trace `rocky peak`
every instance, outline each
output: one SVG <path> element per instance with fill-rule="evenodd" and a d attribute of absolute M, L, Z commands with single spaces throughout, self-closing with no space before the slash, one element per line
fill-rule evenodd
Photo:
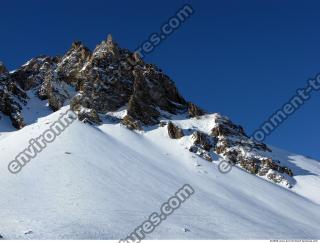
<path fill-rule="evenodd" d="M 0 75 L 3 74 L 8 73 L 8 72 L 4 64 L 2 64 L 4 63 L 0 61 Z"/>
<path fill-rule="evenodd" d="M 56 66 L 60 59 L 59 57 L 41 56 L 40 56 L 30 60 L 15 71 L 11 74 L 11 77 L 15 83 L 17 83 L 22 89 L 26 91 L 35 88 L 43 83 L 48 73 L 52 71 Z"/>
<path fill-rule="evenodd" d="M 79 58 L 80 61 L 88 61 L 90 58 L 92 53 L 91 52 L 89 48 L 84 45 L 81 41 L 75 41 L 77 42 L 73 42 L 71 47 L 69 51 L 66 53 L 62 59 L 62 62 L 64 62 L 67 60 L 65 59 L 71 58 L 74 56 L 78 58 Z"/>
<path fill-rule="evenodd" d="M 78 115 L 79 120 L 91 123 L 99 123 L 111 113 L 121 108 L 126 110 L 126 114 L 116 120 L 130 129 L 143 130 L 145 126 L 160 124 L 160 120 L 164 117 L 170 119 L 178 114 L 188 118 L 202 119 L 206 113 L 196 105 L 185 100 L 180 94 L 172 80 L 155 65 L 146 63 L 142 60 L 138 54 L 119 47 L 110 35 L 91 52 L 81 41 L 74 42 L 71 47 L 63 57 L 40 56 L 32 59 L 10 74 L 2 63 L 0 63 L 0 111 L 11 119 L 13 125 L 18 129 L 22 128 L 24 124 L 22 113 L 23 107 L 28 101 L 27 90 L 36 93 L 40 99 L 47 100 L 50 108 L 55 111 L 68 104 Z M 167 128 L 169 136 L 174 139 L 191 139 L 191 146 L 188 150 L 209 161 L 213 161 L 214 156 L 218 155 L 228 161 L 256 175 L 265 176 L 269 179 L 278 183 L 282 182 L 289 183 L 289 179 L 293 174 L 291 170 L 283 165 L 278 161 L 269 156 L 270 149 L 264 143 L 259 143 L 249 138 L 242 127 L 233 123 L 230 119 L 217 114 L 214 117 L 213 126 L 210 132 L 199 130 L 193 128 L 183 129 L 176 123 L 169 122 Z M 183 132 L 193 132 L 188 135 Z"/>
<path fill-rule="evenodd" d="M 113 38 L 111 34 L 108 34 L 107 36 L 106 43 L 110 46 L 111 46 L 115 45 L 113 41 Z"/>
<path fill-rule="evenodd" d="M 71 49 L 75 50 L 73 49 L 77 49 L 82 46 L 83 46 L 82 42 L 80 41 L 74 41 L 72 44 L 72 45 Z"/>
<path fill-rule="evenodd" d="M 91 57 L 91 51 L 79 41 L 76 42 L 72 43 L 72 45 L 68 52 L 63 56 L 61 62 L 58 63 L 56 71 L 59 78 L 65 82 L 69 84 L 74 84 L 72 85 L 79 86 L 80 72 L 84 66 L 89 60 Z"/>
<path fill-rule="evenodd" d="M 111 59 L 118 58 L 120 53 L 119 47 L 118 47 L 117 43 L 114 42 L 112 36 L 109 34 L 107 37 L 107 39 L 102 41 L 95 49 L 93 52 L 93 58 L 104 59 L 104 58 Z"/>
<path fill-rule="evenodd" d="M 188 102 L 188 113 L 189 117 L 198 117 L 206 114 L 206 112 L 196 105 L 191 102 Z"/>
<path fill-rule="evenodd" d="M 12 124 L 15 128 L 20 129 L 24 126 L 23 118 L 21 114 L 22 109 L 22 105 L 26 103 L 27 99 L 27 95 L 11 78 L 9 73 L 3 64 L 1 62 L 0 67 L 0 111 L 5 115 L 10 117 Z M 0 116 L 1 119 L 1 113 Z"/>
<path fill-rule="evenodd" d="M 78 113 L 80 118 L 88 120 L 92 117 L 92 122 L 100 122 L 100 115 L 115 111 L 122 107 L 127 107 L 127 124 L 136 124 L 130 127 L 138 127 L 157 124 L 163 113 L 175 114 L 186 113 L 191 117 L 200 116 L 205 113 L 194 104 L 187 102 L 179 93 L 173 81 L 155 65 L 145 63 L 137 53 L 133 53 L 126 49 L 120 48 L 110 34 L 92 52 L 80 41 L 74 42 L 63 57 L 40 56 L 32 59 L 9 75 L 11 81 L 18 87 L 25 91 L 34 90 L 42 100 L 48 100 L 49 105 L 54 112 L 69 102 L 72 108 Z"/>

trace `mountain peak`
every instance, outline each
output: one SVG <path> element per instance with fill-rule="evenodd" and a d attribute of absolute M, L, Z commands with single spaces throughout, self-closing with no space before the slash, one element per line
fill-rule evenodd
<path fill-rule="evenodd" d="M 108 44 L 112 44 L 113 42 L 113 38 L 111 34 L 109 34 L 107 35 L 107 39 L 106 39 Z"/>
<path fill-rule="evenodd" d="M 115 43 L 111 35 L 109 34 L 107 37 L 107 39 L 102 41 L 99 45 L 97 45 L 93 52 L 93 57 L 96 58 L 100 59 L 111 58 L 118 58 L 120 53 L 120 49 L 117 44 L 118 43 Z"/>
<path fill-rule="evenodd" d="M 0 61 L 0 74 L 7 73 L 8 72 L 3 62 Z"/>
<path fill-rule="evenodd" d="M 74 41 L 72 44 L 71 50 L 72 49 L 77 49 L 81 47 L 83 47 L 83 43 L 80 41 Z"/>
<path fill-rule="evenodd" d="M 27 94 L 35 94 L 37 99 L 46 100 L 52 111 L 56 111 L 69 104 L 71 108 L 78 116 L 79 120 L 94 124 L 98 124 L 107 118 L 109 113 L 115 113 L 121 110 L 125 110 L 122 116 L 117 117 L 117 121 L 130 129 L 137 129 L 142 130 L 148 126 L 157 126 L 165 119 L 170 120 L 180 116 L 190 120 L 194 117 L 199 119 L 208 114 L 196 105 L 184 99 L 171 79 L 155 65 L 146 63 L 140 58 L 138 54 L 119 47 L 114 41 L 110 34 L 107 39 L 102 41 L 95 49 L 93 53 L 79 41 L 74 42 L 71 47 L 63 57 L 56 57 L 42 56 L 32 59 L 14 72 L 3 75 L 2 90 L 0 90 L 0 99 L 4 105 L 0 105 L 0 110 L 5 115 L 9 116 L 14 126 L 19 129 L 24 126 L 24 113 L 25 107 L 31 99 Z M 242 168 L 254 174 L 271 177 L 268 179 L 290 185 L 291 170 L 272 158 L 259 156 L 255 153 L 246 153 L 246 149 L 254 149 L 262 153 L 271 151 L 266 145 L 251 141 L 240 126 L 234 124 L 229 120 L 220 116 L 214 116 L 214 125 L 207 131 L 202 131 L 198 129 L 186 128 L 193 138 L 190 151 L 209 161 L 217 154 L 229 161 L 240 164 Z M 179 136 L 172 136 L 178 139 L 184 137 L 184 131 L 172 123 L 170 133 L 175 130 Z M 0 67 L 0 72 L 7 72 L 3 64 Z M 30 103 L 37 103 L 33 99 Z M 130 58 L 136 60 L 130 62 Z"/>

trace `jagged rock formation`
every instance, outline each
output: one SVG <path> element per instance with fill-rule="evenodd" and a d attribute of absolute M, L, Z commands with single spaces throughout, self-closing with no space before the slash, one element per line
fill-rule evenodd
<path fill-rule="evenodd" d="M 126 109 L 126 114 L 117 121 L 132 130 L 142 130 L 145 125 L 154 125 L 167 126 L 169 136 L 173 139 L 178 139 L 185 136 L 183 130 L 172 122 L 160 123 L 161 117 L 169 117 L 180 114 L 190 118 L 200 118 L 207 113 L 194 104 L 185 100 L 179 93 L 173 81 L 156 66 L 144 62 L 137 53 L 133 53 L 126 49 L 120 48 L 110 35 L 91 52 L 82 42 L 74 42 L 68 52 L 61 57 L 40 56 L 32 59 L 10 74 L 2 63 L 0 63 L 0 111 L 5 115 L 9 116 L 14 126 L 19 129 L 25 126 L 22 113 L 23 107 L 28 101 L 27 91 L 35 93 L 39 99 L 48 101 L 48 105 L 55 112 L 66 104 L 70 104 L 71 109 L 77 113 L 80 120 L 94 124 L 99 124 L 108 112 L 115 112 L 121 108 Z M 254 141 L 248 137 L 242 127 L 234 124 L 227 118 L 216 115 L 215 124 L 210 133 L 194 130 L 192 136 L 192 144 L 189 150 L 208 161 L 213 161 L 213 153 L 217 154 L 234 164 L 238 165 L 250 173 L 265 177 L 278 183 L 286 181 L 286 176 L 292 176 L 292 171 L 277 161 L 267 156 L 267 153 L 271 151 L 265 144 Z"/>
<path fill-rule="evenodd" d="M 92 52 L 80 42 L 74 42 L 68 52 L 62 57 L 41 56 L 32 59 L 21 67 L 8 75 L 15 84 L 24 91 L 34 90 L 40 99 L 46 100 L 54 112 L 69 102 L 73 110 L 78 113 L 80 119 L 84 119 L 96 123 L 101 120 L 98 114 L 104 114 L 111 111 L 115 111 L 123 106 L 127 106 L 128 116 L 123 124 L 127 124 L 130 119 L 134 124 L 153 125 L 158 123 L 161 110 L 173 114 L 189 111 L 190 116 L 197 116 L 203 114 L 202 110 L 193 104 L 186 102 L 178 92 L 172 80 L 154 65 L 145 63 L 138 55 L 118 46 L 109 34 L 107 39 L 97 46 Z"/>
<path fill-rule="evenodd" d="M 286 179 L 286 175 L 292 177 L 293 173 L 289 168 L 282 166 L 280 161 L 275 160 L 268 156 L 268 152 L 272 150 L 262 143 L 259 143 L 248 137 L 242 127 L 234 124 L 228 118 L 218 115 L 215 118 L 215 126 L 211 129 L 211 133 L 207 134 L 196 130 L 192 135 L 193 144 L 189 149 L 189 151 L 194 153 L 203 158 L 209 161 L 212 161 L 212 153 L 220 154 L 224 159 L 234 165 L 238 165 L 242 168 L 251 173 L 260 176 L 265 176 L 269 179 L 277 183 L 283 182 L 286 186 L 291 187 L 290 181 Z"/>
<path fill-rule="evenodd" d="M 23 118 L 21 113 L 22 107 L 27 101 L 27 96 L 25 92 L 13 81 L 9 73 L 5 67 L 1 62 L 0 65 L 0 111 L 5 115 L 9 116 L 11 120 L 14 127 L 18 129 L 23 128 L 24 124 Z"/>
<path fill-rule="evenodd" d="M 78 80 L 72 82 L 79 90 L 79 96 L 72 101 L 72 106 L 77 112 L 83 108 L 94 110 L 96 114 L 114 111 L 124 106 L 128 106 L 128 114 L 130 118 L 140 122 L 145 125 L 152 125 L 157 124 L 160 116 L 159 110 L 163 110 L 172 113 L 183 112 L 187 107 L 187 103 L 179 94 L 173 82 L 154 65 L 144 63 L 135 53 L 132 53 L 126 49 L 121 49 L 113 40 L 109 35 L 107 39 L 98 45 L 90 56 L 88 51 L 82 47 L 72 48 L 76 50 L 81 49 L 82 57 L 81 62 L 76 63 L 83 63 L 73 73 L 72 80 Z M 64 58 L 66 64 L 73 58 Z M 126 122 L 130 119 L 126 117 Z"/>
<path fill-rule="evenodd" d="M 216 147 L 217 139 L 204 133 L 199 131 L 195 131 L 192 135 L 193 144 L 189 149 L 189 151 L 194 153 L 208 161 L 212 162 L 212 156 L 210 155 L 210 151 Z"/>
<path fill-rule="evenodd" d="M 188 102 L 188 113 L 189 117 L 198 117 L 206 114 L 203 110 L 196 105 L 190 102 Z"/>
<path fill-rule="evenodd" d="M 136 120 L 129 115 L 127 115 L 122 119 L 121 123 L 127 127 L 128 129 L 133 130 L 142 130 L 142 127 L 141 122 Z"/>

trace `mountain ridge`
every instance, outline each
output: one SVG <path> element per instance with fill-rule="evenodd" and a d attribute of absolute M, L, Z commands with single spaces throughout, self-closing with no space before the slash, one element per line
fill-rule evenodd
<path fill-rule="evenodd" d="M 179 92 L 173 81 L 157 66 L 145 63 L 138 55 L 120 47 L 110 35 L 92 51 L 80 42 L 74 42 L 63 56 L 41 56 L 33 58 L 16 70 L 10 72 L 0 62 L 0 185 L 0 191 L 3 196 L 0 200 L 0 236 L 7 239 L 120 239 L 143 222 L 150 211 L 178 188 L 187 183 L 195 189 L 195 194 L 173 215 L 151 235 L 151 239 L 234 239 L 241 238 L 260 239 L 269 237 L 307 239 L 319 237 L 319 200 L 320 166 L 318 161 L 278 149 L 250 138 L 242 127 L 219 113 L 209 113 L 184 98 Z M 13 174 L 8 171 L 11 162 L 20 163 L 19 156 L 33 145 L 31 141 L 48 133 L 67 110 L 78 116 L 73 123 L 66 127 L 36 155 L 23 164 L 24 169 Z M 226 171 L 220 166 L 227 164 L 230 168 Z"/>
<path fill-rule="evenodd" d="M 168 133 L 172 139 L 179 139 L 188 133 L 192 133 L 189 151 L 210 162 L 215 154 L 219 154 L 231 165 L 236 165 L 253 174 L 267 178 L 276 183 L 283 183 L 288 187 L 292 187 L 294 183 L 292 170 L 267 154 L 271 151 L 266 144 L 251 140 L 242 127 L 235 124 L 228 118 L 220 115 L 215 117 L 215 124 L 210 131 L 204 132 L 190 128 L 185 132 L 171 122 L 161 122 L 163 118 L 180 115 L 192 118 L 197 118 L 209 114 L 196 105 L 185 100 L 176 87 L 173 81 L 155 65 L 145 63 L 137 54 L 121 47 L 109 36 L 99 44 L 92 51 L 79 41 L 72 43 L 71 48 L 62 56 L 49 57 L 45 55 L 33 58 L 19 68 L 11 72 L 7 71 L 3 64 L 0 67 L 0 78 L 2 86 L 0 90 L 0 98 L 2 102 L 0 109 L 4 115 L 9 116 L 15 128 L 20 129 L 26 125 L 24 121 L 23 110 L 30 100 L 29 94 L 47 103 L 52 112 L 57 111 L 68 104 L 77 115 L 79 120 L 93 124 L 101 124 L 104 116 L 108 113 L 116 112 L 120 109 L 125 110 L 124 115 L 117 118 L 120 123 L 132 130 L 143 130 L 145 126 L 168 126 Z M 32 111 L 35 108 L 29 107 Z"/>

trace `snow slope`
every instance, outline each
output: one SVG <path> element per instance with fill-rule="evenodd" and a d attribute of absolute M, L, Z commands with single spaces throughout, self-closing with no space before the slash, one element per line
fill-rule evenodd
<path fill-rule="evenodd" d="M 153 211 L 159 211 L 160 206 L 187 182 L 196 192 L 146 239 L 309 239 L 320 238 L 320 162 L 273 148 L 275 155 L 280 157 L 294 168 L 296 184 L 291 190 L 249 174 L 236 167 L 228 174 L 221 174 L 217 169 L 218 160 L 211 163 L 196 157 L 185 148 L 186 139 L 173 140 L 168 137 L 166 128 L 154 127 L 144 132 L 135 132 L 107 120 L 98 128 L 76 121 L 40 154 L 15 175 L 8 173 L 7 165 L 20 152 L 28 146 L 28 140 L 37 137 L 51 125 L 67 107 L 48 116 L 37 119 L 37 122 L 18 131 L 6 133 L 0 140 L 0 234 L 7 239 L 119 239 L 125 237 L 144 221 Z M 193 126 L 204 127 L 210 120 L 210 115 L 206 121 L 196 119 L 187 121 L 182 119 L 176 121 L 187 128 Z M 185 232 L 184 227 L 190 230 Z"/>

